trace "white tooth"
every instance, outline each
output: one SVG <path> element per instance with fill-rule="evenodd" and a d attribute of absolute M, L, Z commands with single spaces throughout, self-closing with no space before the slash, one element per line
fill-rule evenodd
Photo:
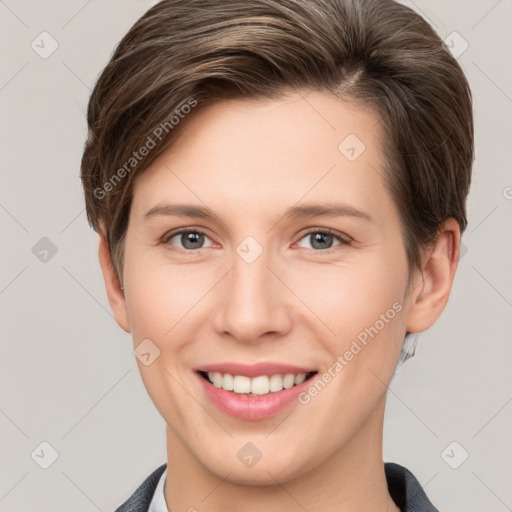
<path fill-rule="evenodd" d="M 283 387 L 286 389 L 290 388 L 294 385 L 295 379 L 295 375 L 293 374 L 286 374 L 283 379 Z"/>
<path fill-rule="evenodd" d="M 251 392 L 254 394 L 261 395 L 269 393 L 269 378 L 265 375 L 256 377 L 251 380 Z"/>
<path fill-rule="evenodd" d="M 214 372 L 213 375 L 213 385 L 218 388 L 220 388 L 222 387 L 223 379 L 222 374 L 219 372 Z"/>
<path fill-rule="evenodd" d="M 234 387 L 234 383 L 233 382 L 234 380 L 232 375 L 230 374 L 224 374 L 224 380 L 223 378 L 222 388 L 225 390 L 229 391 L 233 391 Z"/>
<path fill-rule="evenodd" d="M 278 392 L 284 389 L 288 389 L 303 382 L 306 378 L 307 373 L 302 373 L 297 375 L 291 374 L 282 375 L 276 374 L 269 377 L 265 375 L 259 376 L 252 379 L 246 376 L 238 375 L 234 376 L 230 374 L 223 374 L 219 372 L 208 372 L 208 377 L 215 387 L 241 394 L 250 393 L 257 395 L 263 395 L 272 392 Z"/>
<path fill-rule="evenodd" d="M 275 392 L 280 391 L 283 389 L 283 380 L 281 375 L 277 374 L 271 376 L 269 382 L 269 389 L 271 392 Z"/>
<path fill-rule="evenodd" d="M 295 380 L 294 382 L 296 385 L 302 383 L 305 379 L 306 378 L 306 374 L 304 373 L 300 373 L 302 374 L 298 374 L 295 378 Z"/>
<path fill-rule="evenodd" d="M 251 385 L 251 380 L 249 377 L 245 376 L 236 375 L 235 377 L 234 375 L 234 383 L 233 381 L 234 388 L 234 392 L 239 393 L 250 393 Z"/>

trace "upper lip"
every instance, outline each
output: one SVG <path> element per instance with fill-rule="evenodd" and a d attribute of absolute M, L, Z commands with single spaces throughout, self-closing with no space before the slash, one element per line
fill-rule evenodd
<path fill-rule="evenodd" d="M 316 371 L 315 369 L 303 367 L 287 364 L 283 364 L 271 362 L 262 362 L 251 365 L 231 362 L 226 362 L 222 363 L 203 365 L 194 369 L 197 372 L 218 372 L 223 374 L 240 375 L 246 376 L 251 378 L 263 375 L 288 374 L 295 374 L 308 373 Z"/>

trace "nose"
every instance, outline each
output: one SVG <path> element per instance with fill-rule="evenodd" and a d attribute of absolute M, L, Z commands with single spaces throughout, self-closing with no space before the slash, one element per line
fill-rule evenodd
<path fill-rule="evenodd" d="M 283 282 L 287 281 L 279 273 L 265 250 L 255 261 L 249 262 L 234 252 L 232 270 L 225 276 L 221 283 L 222 291 L 219 295 L 214 320 L 214 326 L 218 334 L 224 336 L 229 335 L 240 343 L 250 344 L 257 343 L 272 336 L 279 337 L 286 334 L 291 329 L 292 319 L 292 295 Z"/>

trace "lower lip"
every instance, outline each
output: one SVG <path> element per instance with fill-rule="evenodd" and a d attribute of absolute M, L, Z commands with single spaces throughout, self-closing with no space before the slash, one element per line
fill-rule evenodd
<path fill-rule="evenodd" d="M 306 387 L 310 385 L 312 380 L 317 374 L 314 375 L 300 384 L 278 392 L 273 392 L 263 395 L 250 396 L 238 394 L 216 387 L 197 373 L 197 375 L 200 380 L 207 395 L 214 404 L 223 412 L 231 416 L 246 420 L 259 420 L 271 417 L 281 412 L 294 401 L 298 402 L 297 397 Z"/>

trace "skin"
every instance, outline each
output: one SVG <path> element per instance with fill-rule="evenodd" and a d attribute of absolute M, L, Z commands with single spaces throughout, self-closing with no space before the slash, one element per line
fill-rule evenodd
<path fill-rule="evenodd" d="M 144 385 L 166 424 L 168 473 L 164 496 L 171 511 L 230 511 L 399 511 L 388 493 L 382 456 L 382 438 L 386 390 L 395 370 L 405 332 L 421 332 L 433 325 L 444 309 L 450 294 L 459 256 L 460 228 L 452 218 L 442 224 L 436 245 L 423 252 L 422 268 L 414 273 L 411 288 L 398 211 L 383 181 L 382 135 L 376 114 L 318 91 L 290 92 L 278 100 L 224 101 L 199 109 L 182 122 L 180 136 L 136 182 L 127 232 L 123 273 L 124 295 L 114 274 L 105 238 L 100 236 L 99 255 L 109 301 L 119 327 L 132 334 L 135 347 L 148 337 L 160 350 L 160 356 L 147 366 L 137 361 Z M 363 329 L 372 325 L 397 301 L 403 309 L 307 404 L 294 403 L 281 413 L 265 420 L 247 421 L 225 415 L 209 401 L 192 369 L 205 363 L 275 361 L 317 368 L 320 374 L 327 371 Z M 339 201 L 365 212 L 374 220 L 345 216 L 284 219 L 285 209 L 308 202 L 324 203 Z M 213 220 L 164 215 L 144 216 L 153 206 L 176 202 L 208 207 L 217 215 Z M 337 149 L 348 134 L 357 134 L 367 148 L 353 163 Z M 247 236 L 252 236 L 264 250 L 254 262 L 248 264 L 235 250 Z M 177 228 L 194 228 L 207 234 L 202 243 L 187 245 L 187 237 L 163 237 Z M 250 469 L 237 458 L 238 451 L 250 441 L 263 455 Z M 322 249 L 307 232 L 327 229 L 340 233 Z"/>

